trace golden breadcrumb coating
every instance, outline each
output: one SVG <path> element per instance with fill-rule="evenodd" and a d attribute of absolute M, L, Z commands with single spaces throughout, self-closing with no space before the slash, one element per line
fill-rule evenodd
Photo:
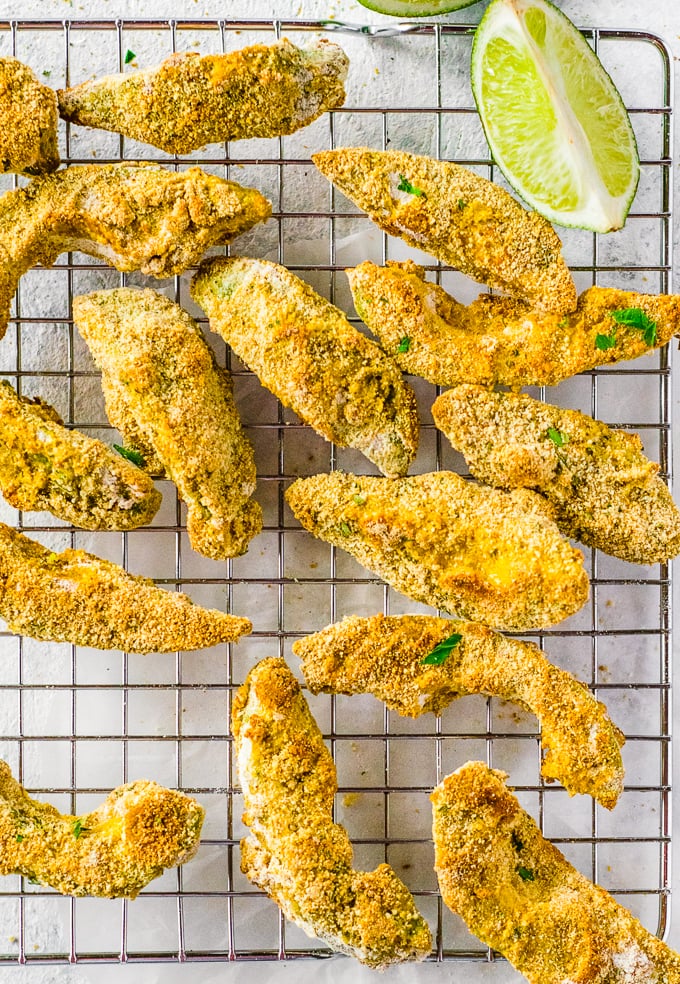
<path fill-rule="evenodd" d="M 161 496 L 147 475 L 104 443 L 65 427 L 55 410 L 41 401 L 20 397 L 7 382 L 0 381 L 0 491 L 11 505 L 24 511 L 45 510 L 74 525 L 90 530 L 129 530 L 150 522 L 160 506 Z"/>
<path fill-rule="evenodd" d="M 245 553 L 249 542 L 262 528 L 262 510 L 250 497 L 255 489 L 255 465 L 252 447 L 243 434 L 229 376 L 217 364 L 196 322 L 173 301 L 150 289 L 121 288 L 73 298 L 74 321 L 88 345 L 97 365 L 107 377 L 106 408 L 108 417 L 133 447 L 136 434 L 125 433 L 126 421 L 132 416 L 145 444 L 152 447 L 187 506 L 187 530 L 192 547 L 200 553 L 217 560 Z"/>
<path fill-rule="evenodd" d="M 571 794 L 583 793 L 593 796 L 608 809 L 613 809 L 623 788 L 624 773 L 620 749 L 625 737 L 611 721 L 604 705 L 595 699 L 587 688 L 567 672 L 551 664 L 535 644 L 505 637 L 479 624 L 422 615 L 383 616 L 368 617 L 351 616 L 293 644 L 293 651 L 300 659 L 303 675 L 311 693 L 373 694 L 402 715 L 416 717 L 426 712 L 439 713 L 454 699 L 471 694 L 484 694 L 516 703 L 534 713 L 540 722 L 543 754 L 541 772 L 546 779 L 558 779 Z M 424 662 L 428 657 L 444 660 L 437 664 Z"/>
<path fill-rule="evenodd" d="M 56 170 L 61 165 L 57 140 L 58 112 L 57 95 L 51 88 L 42 84 L 30 68 L 15 58 L 7 56 L 0 58 L 0 173 L 15 172 L 27 175 L 38 175 Z"/>
<path fill-rule="evenodd" d="M 501 953 L 532 984 L 676 984 L 680 979 L 680 957 L 650 932 L 606 891 L 581 875 L 549 841 L 545 840 L 536 824 L 504 784 L 505 774 L 491 770 L 482 762 L 469 762 L 444 780 L 432 793 L 435 867 L 444 901 L 483 942 Z"/>
<path fill-rule="evenodd" d="M 334 763 L 294 676 L 282 658 L 268 658 L 255 665 L 234 698 L 232 720 L 236 757 L 244 801 L 244 821 L 252 832 L 241 843 L 241 868 L 245 875 L 275 900 L 287 916 L 308 934 L 324 940 L 332 949 L 347 953 L 371 967 L 380 968 L 403 961 L 424 959 L 431 951 L 431 935 L 408 890 L 386 863 L 368 873 L 352 869 L 352 848 L 345 829 L 331 820 L 337 783 Z"/>
<path fill-rule="evenodd" d="M 579 412 L 542 403 L 523 394 L 496 393 L 472 384 L 463 384 L 439 396 L 432 409 L 435 424 L 465 457 L 472 474 L 487 484 L 506 489 L 524 487 L 541 492 L 554 507 L 554 520 L 564 534 L 619 558 L 639 564 L 655 564 L 680 554 L 680 514 L 665 483 L 658 477 L 659 466 L 645 457 L 638 435 L 610 429 L 605 424 Z"/>
<path fill-rule="evenodd" d="M 186 594 L 161 590 L 149 579 L 129 574 L 120 566 L 80 550 L 68 549 L 58 554 L 5 525 L 0 523 L 0 615 L 12 632 L 47 641 L 62 641 L 102 649 L 118 649 L 134 653 L 163 652 L 198 649 L 236 640 L 253 629 L 249 620 L 195 605 Z"/>
<path fill-rule="evenodd" d="M 155 164 L 122 163 L 72 166 L 0 196 L 0 336 L 5 333 L 11 302 L 21 275 L 35 264 L 51 265 L 63 251 L 79 251 L 103 259 L 120 271 L 138 271 L 159 278 L 166 278 L 182 272 L 197 261 L 210 246 L 229 241 L 270 216 L 272 206 L 259 192 L 213 176 L 196 167 L 175 173 Z"/>
<path fill-rule="evenodd" d="M 429 253 L 475 280 L 528 301 L 537 309 L 564 314 L 576 306 L 576 287 L 561 254 L 562 244 L 549 222 L 535 212 L 526 210 L 504 189 L 457 164 L 397 151 L 377 151 L 364 148 L 342 148 L 313 154 L 312 159 L 319 170 L 386 232 L 402 238 L 410 245 Z"/>
<path fill-rule="evenodd" d="M 412 599 L 493 627 L 519 631 L 550 626 L 576 612 L 588 598 L 589 580 L 582 564 L 582 554 L 563 539 L 549 516 L 544 501 L 534 493 L 523 491 L 506 493 L 473 484 L 453 472 L 441 471 L 392 480 L 334 472 L 296 480 L 285 493 L 294 515 L 309 532 L 351 553 L 360 563 Z"/>
<path fill-rule="evenodd" d="M 386 476 L 404 475 L 417 450 L 418 428 L 416 396 L 393 361 L 349 323 L 345 315 L 284 267 L 264 260 L 243 258 L 205 260 L 192 282 L 192 296 L 208 315 L 211 329 L 220 334 L 236 353 L 278 399 L 329 441 L 361 450 Z"/>
<path fill-rule="evenodd" d="M 160 148 L 169 153 L 186 154 L 210 143 L 249 138 L 273 137 L 290 134 L 312 122 L 326 111 L 341 106 L 345 98 L 344 84 L 349 59 L 338 45 L 322 39 L 300 49 L 286 39 L 271 45 L 255 45 L 224 54 L 175 53 L 157 66 L 130 74 L 115 74 L 87 81 L 58 93 L 60 116 L 73 123 L 114 131 Z"/>
<path fill-rule="evenodd" d="M 54 806 L 33 800 L 13 777 L 7 764 L 0 760 L 0 875 L 19 874 L 66 895 L 135 898 L 140 890 L 166 869 L 191 860 L 197 849 L 205 811 L 200 804 L 182 793 L 164 788 L 151 781 L 141 780 L 115 788 L 97 810 L 78 816 L 60 814 Z"/>
<path fill-rule="evenodd" d="M 404 371 L 444 386 L 465 382 L 489 385 L 496 383 L 509 386 L 554 385 L 576 374 L 606 364 L 633 359 L 656 350 L 680 332 L 680 295 L 650 295 L 594 286 L 580 294 L 576 310 L 564 316 L 539 311 L 520 301 L 481 294 L 470 306 L 460 304 L 439 286 L 425 279 L 425 271 L 410 260 L 381 267 L 367 261 L 347 271 L 357 312 Z M 637 327 L 617 322 L 616 318 L 631 310 L 653 322 L 657 330 L 651 335 Z"/>

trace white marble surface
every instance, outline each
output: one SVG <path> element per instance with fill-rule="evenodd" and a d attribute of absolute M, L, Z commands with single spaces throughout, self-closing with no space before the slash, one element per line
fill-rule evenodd
<path fill-rule="evenodd" d="M 380 978 L 348 960 L 336 959 L 331 961 L 251 964 L 206 964 L 146 966 L 103 966 L 0 968 L 0 981 L 47 984 L 157 984 L 216 984 L 220 982 L 319 984 L 343 981 L 359 984 Z M 313 19 L 330 17 L 340 20 L 369 23 L 388 20 L 366 10 L 350 0 L 0 0 L 0 19 L 122 18 L 267 18 L 272 17 Z M 677 77 L 680 54 L 680 4 L 675 0 L 658 0 L 652 4 L 629 0 L 561 0 L 559 5 L 569 17 L 581 26 L 611 27 L 654 31 L 666 39 L 674 53 Z M 503 963 L 488 965 L 430 965 L 394 969 L 385 973 L 382 979 L 390 984 L 441 984 L 464 977 L 471 984 L 507 984 L 523 979 Z M 476 23 L 485 7 L 483 3 L 445 18 L 459 22 Z M 680 948 L 680 899 L 676 899 L 676 907 L 669 939 L 676 948 Z M 680 890 L 680 848 L 675 851 L 674 884 Z M 675 788 L 680 790 L 680 770 L 675 769 Z M 677 397 L 675 403 L 676 431 L 680 421 Z M 675 290 L 680 289 L 677 263 L 674 281 Z M 680 831 L 676 822 L 675 839 L 677 844 Z M 674 239 L 677 245 L 678 227 L 676 222 Z M 674 182 L 678 189 L 677 167 Z"/>

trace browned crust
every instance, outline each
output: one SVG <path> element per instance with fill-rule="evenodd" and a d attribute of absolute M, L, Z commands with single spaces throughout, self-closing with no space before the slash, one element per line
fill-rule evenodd
<path fill-rule="evenodd" d="M 56 93 L 49 87 L 41 83 L 30 68 L 13 57 L 2 57 L 0 61 L 0 173 L 15 172 L 27 175 L 38 175 L 56 170 L 60 163 L 57 139 L 58 111 Z"/>
<path fill-rule="evenodd" d="M 501 952 L 531 984 L 611 984 L 616 982 L 674 984 L 680 979 L 680 956 L 666 946 L 604 890 L 581 875 L 547 839 L 504 784 L 504 774 L 489 769 L 483 762 L 470 762 L 445 779 L 432 793 L 435 867 L 444 901 L 484 943 Z"/>
<path fill-rule="evenodd" d="M 163 652 L 198 649 L 236 640 L 253 629 L 250 620 L 195 605 L 187 595 L 161 590 L 149 579 L 129 574 L 121 567 L 80 550 L 69 549 L 58 554 L 0 523 L 0 614 L 12 632 L 50 641 L 62 641 L 103 649 L 118 649 L 134 653 Z"/>
<path fill-rule="evenodd" d="M 410 245 L 430 253 L 473 279 L 528 301 L 538 309 L 563 314 L 573 309 L 576 303 L 576 287 L 561 254 L 562 243 L 549 223 L 535 212 L 526 210 L 505 190 L 458 164 L 398 151 L 378 151 L 360 147 L 324 151 L 311 155 L 316 167 L 387 233 L 402 238 Z M 411 194 L 398 189 L 404 179 L 421 194 Z"/>
<path fill-rule="evenodd" d="M 6 193 L 0 199 L 0 335 L 6 328 L 12 299 L 21 275 L 36 264 L 49 265 L 65 250 L 76 250 L 104 259 L 120 271 L 140 271 L 160 279 L 180 273 L 197 261 L 210 246 L 229 241 L 270 216 L 271 205 L 259 192 L 213 176 L 196 167 L 175 173 L 154 164 L 121 163 L 117 164 L 73 166 L 35 180 L 27 186 Z"/>
<path fill-rule="evenodd" d="M 125 530 L 135 528 L 150 522 L 160 506 L 162 497 L 146 474 L 107 445 L 75 430 L 64 427 L 56 412 L 42 401 L 20 398 L 8 383 L 0 381 L 0 490 L 11 506 L 23 510 L 47 510 L 56 516 L 82 528 L 94 530 Z"/>
<path fill-rule="evenodd" d="M 255 45 L 224 54 L 175 53 L 157 66 L 133 73 L 104 76 L 58 92 L 60 115 L 69 122 L 115 131 L 158 147 L 169 153 L 186 154 L 209 143 L 292 134 L 327 111 L 343 104 L 345 97 L 344 83 L 348 65 L 347 57 L 338 45 L 321 38 L 305 48 L 298 48 L 285 39 L 272 45 Z"/>
<path fill-rule="evenodd" d="M 310 691 L 350 694 L 372 693 L 402 715 L 415 717 L 425 713 L 440 713 L 453 699 L 472 694 L 486 694 L 516 703 L 537 715 L 540 724 L 543 755 L 541 770 L 545 778 L 559 780 L 570 793 L 585 793 L 597 798 L 608 810 L 613 808 L 622 790 L 624 773 L 620 749 L 625 737 L 611 721 L 605 706 L 594 698 L 586 687 L 569 673 L 551 664 L 534 644 L 502 636 L 476 623 L 420 615 L 378 616 L 368 617 L 352 616 L 293 643 L 293 652 L 301 659 L 304 678 Z M 460 637 L 440 666 L 422 663 L 437 645 L 455 634 Z"/>
<path fill-rule="evenodd" d="M 269 658 L 254 666 L 233 700 L 232 724 L 239 774 L 244 800 L 244 820 L 252 833 L 241 842 L 241 868 L 248 878 L 270 895 L 288 916 L 310 935 L 320 937 L 334 949 L 348 953 L 371 967 L 380 968 L 407 960 L 423 959 L 431 950 L 431 938 L 427 925 L 417 910 L 411 894 L 387 864 L 381 864 L 372 873 L 352 870 L 352 849 L 345 829 L 332 822 L 333 799 L 337 787 L 334 763 L 295 679 L 282 658 Z"/>
<path fill-rule="evenodd" d="M 459 303 L 440 286 L 425 279 L 425 270 L 411 261 L 389 263 L 385 268 L 367 261 L 347 271 L 357 312 L 403 370 L 443 386 L 466 382 L 484 385 L 500 384 L 509 386 L 554 385 L 580 372 L 649 354 L 680 332 L 680 295 L 651 295 L 594 286 L 581 293 L 575 310 L 565 315 L 540 311 L 519 300 L 482 295 L 468 307 Z M 637 307 L 657 325 L 656 342 L 650 346 L 641 330 L 615 322 L 611 313 Z M 615 346 L 603 349 L 596 344 L 599 336 L 611 337 L 614 329 Z"/>
<path fill-rule="evenodd" d="M 166 868 L 185 863 L 197 850 L 204 813 L 203 807 L 188 796 L 143 779 L 114 789 L 97 809 L 82 815 L 62 815 L 51 805 L 33 800 L 13 777 L 6 763 L 0 761 L 0 875 L 19 874 L 66 895 L 135 898 L 139 891 Z"/>
<path fill-rule="evenodd" d="M 260 380 L 283 403 L 330 442 L 359 449 L 387 476 L 404 475 L 417 450 L 418 418 L 415 394 L 392 359 L 386 357 L 379 347 L 350 324 L 345 314 L 284 267 L 268 261 L 241 257 L 205 260 L 192 283 L 192 296 L 207 312 L 212 330 L 217 331 Z"/>
<path fill-rule="evenodd" d="M 465 457 L 472 474 L 482 481 L 503 489 L 526 487 L 542 493 L 554 508 L 555 522 L 565 534 L 622 559 L 639 564 L 655 564 L 680 554 L 680 514 L 665 483 L 658 477 L 659 467 L 644 456 L 640 436 L 612 428 L 584 414 L 543 403 L 524 394 L 496 393 L 479 386 L 463 384 L 439 396 L 432 409 L 435 424 Z"/>
<path fill-rule="evenodd" d="M 255 490 L 255 464 L 252 446 L 245 436 L 233 398 L 231 380 L 217 364 L 196 322 L 174 302 L 152 290 L 122 288 L 74 298 L 74 319 L 106 381 L 106 410 L 110 420 L 133 446 L 141 432 L 143 447 L 150 446 L 187 505 L 187 529 L 192 548 L 215 560 L 241 555 L 262 526 L 262 508 L 250 497 Z M 126 429 L 130 418 L 136 422 L 132 435 Z"/>
<path fill-rule="evenodd" d="M 300 523 L 316 536 L 348 551 L 362 564 L 412 599 L 494 627 L 520 631 L 550 625 L 576 612 L 588 596 L 588 577 L 582 565 L 582 555 L 565 541 L 548 515 L 541 497 L 526 491 L 506 493 L 469 483 L 453 472 L 441 471 L 392 480 L 334 472 L 296 480 L 285 493 L 288 502 Z"/>

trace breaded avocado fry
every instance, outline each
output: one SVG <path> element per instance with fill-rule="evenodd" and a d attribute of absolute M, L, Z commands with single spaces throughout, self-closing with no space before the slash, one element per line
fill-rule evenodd
<path fill-rule="evenodd" d="M 337 785 L 335 766 L 294 676 L 282 658 L 268 658 L 255 665 L 233 700 L 232 723 L 236 757 L 244 802 L 244 821 L 252 832 L 241 841 L 241 868 L 245 875 L 275 900 L 287 916 L 309 935 L 322 939 L 333 949 L 354 956 L 363 963 L 378 969 L 400 962 L 423 959 L 431 950 L 431 934 L 411 895 L 388 864 L 380 864 L 372 873 L 352 869 L 352 848 L 345 829 L 333 821 L 333 803 Z"/>
<path fill-rule="evenodd" d="M 393 480 L 335 472 L 296 480 L 285 493 L 294 515 L 309 532 L 349 552 L 360 563 L 412 599 L 493 627 L 520 631 L 531 628 L 544 628 L 575 613 L 588 599 L 589 579 L 582 565 L 582 555 L 563 538 L 549 516 L 548 507 L 539 495 L 524 490 L 508 493 L 472 484 L 453 472 L 441 471 Z"/>
<path fill-rule="evenodd" d="M 345 315 L 284 267 L 268 261 L 248 258 L 215 258 L 204 262 L 192 282 L 192 296 L 207 313 L 211 329 L 221 335 L 238 356 L 281 401 L 327 440 L 361 450 L 386 476 L 404 475 L 416 452 L 418 433 L 416 397 L 393 360 L 350 324 Z"/>
<path fill-rule="evenodd" d="M 80 251 L 104 260 L 123 272 L 136 270 L 161 279 L 180 273 L 197 261 L 210 246 L 229 241 L 270 216 L 271 205 L 259 192 L 210 175 L 196 167 L 175 173 L 155 164 L 120 163 L 116 164 L 71 166 L 0 196 L 0 338 L 9 320 L 10 304 L 21 276 L 34 264 L 51 265 L 63 251 Z"/>
<path fill-rule="evenodd" d="M 443 386 L 466 382 L 490 385 L 496 383 L 509 386 L 554 385 L 576 374 L 603 365 L 632 359 L 654 351 L 680 332 L 680 295 L 650 295 L 594 286 L 580 294 L 575 311 L 565 315 L 539 311 L 518 300 L 482 295 L 468 307 L 459 303 L 440 286 L 425 279 L 425 271 L 410 260 L 381 267 L 367 261 L 347 271 L 357 312 L 402 370 Z"/>
<path fill-rule="evenodd" d="M 24 511 L 43 510 L 79 527 L 92 530 L 125 530 L 135 528 L 150 522 L 160 506 L 161 496 L 145 473 L 106 444 L 64 426 L 56 412 L 42 401 L 20 398 L 8 382 L 0 381 L 0 491 L 11 505 Z"/>
<path fill-rule="evenodd" d="M 505 774 L 489 769 L 483 762 L 469 762 L 443 780 L 432 793 L 435 866 L 444 902 L 464 920 L 471 932 L 507 959 L 532 984 L 676 984 L 680 979 L 680 956 L 642 926 L 638 920 L 601 887 L 592 883 L 569 863 L 559 850 L 543 837 L 538 827 L 504 783 Z"/>
<path fill-rule="evenodd" d="M 0 524 L 0 615 L 12 632 L 47 641 L 61 641 L 102 649 L 118 649 L 134 653 L 167 652 L 205 648 L 224 642 L 235 641 L 253 627 L 248 619 L 195 605 L 187 595 L 161 590 L 149 579 L 129 574 L 120 566 L 80 550 L 69 549 L 57 554 L 7 526 Z"/>
<path fill-rule="evenodd" d="M 540 722 L 543 754 L 541 772 L 546 779 L 558 779 L 571 794 L 584 792 L 612 810 L 623 788 L 623 767 L 620 749 L 625 738 L 609 718 L 605 707 L 571 674 L 551 664 L 534 644 L 500 635 L 479 624 L 424 615 L 378 616 L 370 617 L 352 616 L 293 643 L 293 652 L 300 658 L 303 675 L 311 693 L 373 694 L 402 715 L 416 717 L 428 712 L 439 713 L 454 699 L 471 694 L 484 694 L 516 703 L 534 713 Z"/>
<path fill-rule="evenodd" d="M 60 814 L 54 806 L 33 800 L 13 777 L 7 764 L 0 760 L 0 875 L 18 874 L 66 895 L 133 898 L 153 879 L 162 874 L 164 869 L 185 863 L 193 857 L 198 846 L 205 811 L 199 803 L 182 793 L 162 787 L 151 781 L 141 780 L 115 788 L 97 810 L 78 816 Z"/>
<path fill-rule="evenodd" d="M 535 212 L 526 210 L 504 189 L 457 164 L 398 151 L 378 151 L 360 147 L 324 151 L 311 155 L 316 167 L 383 230 L 432 255 L 475 280 L 529 302 L 537 309 L 554 312 L 560 316 L 576 307 L 576 287 L 561 254 L 562 243 L 549 223 Z"/>
<path fill-rule="evenodd" d="M 29 175 L 43 174 L 56 170 L 60 163 L 57 139 L 58 113 L 57 96 L 53 89 L 41 83 L 31 69 L 16 58 L 5 56 L 0 59 L 0 173 L 13 172 Z"/>
<path fill-rule="evenodd" d="M 175 53 L 157 66 L 137 72 L 100 77 L 58 92 L 60 116 L 73 123 L 109 130 L 149 143 L 170 153 L 186 154 L 206 144 L 246 138 L 271 137 L 290 134 L 305 126 L 326 111 L 343 105 L 348 59 L 339 46 L 322 39 L 300 49 L 285 39 L 272 45 L 255 45 L 224 54 Z"/>
<path fill-rule="evenodd" d="M 150 445 L 188 507 L 187 530 L 193 549 L 215 560 L 241 555 L 262 526 L 262 508 L 250 498 L 255 489 L 255 465 L 252 447 L 243 433 L 228 374 L 218 366 L 196 322 L 173 301 L 150 289 L 121 288 L 74 298 L 74 320 L 106 380 L 106 410 L 110 420 L 132 445 L 140 432 L 144 445 Z M 128 419 L 133 418 L 137 429 L 132 435 L 125 432 Z"/>
<path fill-rule="evenodd" d="M 659 466 L 645 457 L 639 435 L 611 429 L 605 424 L 575 410 L 565 409 L 541 402 L 523 394 L 497 393 L 472 384 L 463 384 L 442 394 L 431 408 L 436 425 L 465 457 L 471 472 L 482 482 L 504 489 L 527 487 L 543 494 L 553 507 L 555 521 L 564 534 L 619 558 L 639 564 L 655 564 L 680 554 L 680 514 L 665 483 L 658 476 Z"/>

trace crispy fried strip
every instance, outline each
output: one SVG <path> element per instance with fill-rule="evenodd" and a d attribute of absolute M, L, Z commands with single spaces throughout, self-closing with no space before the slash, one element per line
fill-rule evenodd
<path fill-rule="evenodd" d="M 298 521 L 312 534 L 348 551 L 363 565 L 412 599 L 494 627 L 516 630 L 545 627 L 571 615 L 582 606 L 588 595 L 588 577 L 582 565 L 582 554 L 570 546 L 554 525 L 540 496 L 526 491 L 506 493 L 469 483 L 453 472 L 440 471 L 393 480 L 335 472 L 296 480 L 285 495 Z"/>
<path fill-rule="evenodd" d="M 149 523 L 160 506 L 161 496 L 147 475 L 104 443 L 64 427 L 55 410 L 41 401 L 19 397 L 7 382 L 0 382 L 0 491 L 11 505 L 22 510 L 46 510 L 72 524 L 90 530 L 127 530 Z"/>
<path fill-rule="evenodd" d="M 195 321 L 174 302 L 152 290 L 122 288 L 74 298 L 74 320 L 106 378 L 106 409 L 110 420 L 132 445 L 139 431 L 176 485 L 188 509 L 187 530 L 193 549 L 216 560 L 241 555 L 262 526 L 261 507 L 249 497 L 255 491 L 255 465 L 252 447 L 242 431 L 229 377 L 219 368 Z M 133 418 L 137 427 L 131 435 L 125 431 L 128 419 Z"/>
<path fill-rule="evenodd" d="M 223 337 L 235 352 L 257 375 L 261 382 L 327 440 L 361 450 L 386 476 L 404 475 L 416 452 L 418 429 L 416 398 L 393 361 L 349 323 L 344 314 L 284 267 L 264 260 L 243 258 L 205 260 L 192 283 L 192 295 L 208 314 L 211 328 Z"/>
<path fill-rule="evenodd" d="M 97 810 L 78 816 L 60 814 L 54 806 L 31 799 L 25 790 L 12 776 L 8 765 L 0 760 L 0 875 L 18 874 L 68 895 L 135 898 L 140 890 L 167 868 L 182 864 L 191 859 L 197 850 L 204 813 L 203 807 L 188 796 L 144 779 L 115 788 Z"/>
<path fill-rule="evenodd" d="M 483 762 L 470 762 L 445 779 L 432 793 L 435 867 L 444 901 L 484 943 L 499 951 L 532 984 L 676 984 L 680 979 L 680 957 L 646 929 L 607 892 L 580 874 L 551 843 L 544 839 L 535 823 L 504 784 L 505 773 L 492 771 Z"/>
<path fill-rule="evenodd" d="M 445 386 L 464 382 L 513 386 L 552 385 L 596 366 L 637 358 L 665 344 L 680 331 L 680 295 L 650 295 L 594 286 L 581 293 L 575 311 L 560 317 L 558 313 L 541 312 L 518 300 L 482 295 L 469 306 L 461 305 L 438 285 L 426 280 L 424 270 L 411 261 L 381 267 L 367 261 L 347 271 L 358 314 L 404 371 Z M 652 345 L 639 328 L 617 323 L 611 313 L 637 308 L 656 324 L 656 339 Z"/>
<path fill-rule="evenodd" d="M 60 161 L 57 140 L 58 110 L 56 93 L 49 87 L 42 84 L 30 68 L 15 58 L 6 56 L 0 59 L 0 173 L 15 172 L 27 175 L 35 175 L 53 171 L 59 167 Z"/>
<path fill-rule="evenodd" d="M 475 280 L 531 302 L 537 309 L 554 312 L 559 316 L 573 309 L 576 303 L 576 289 L 568 268 L 561 255 L 561 241 L 548 222 L 535 212 L 526 210 L 505 190 L 459 165 L 397 151 L 377 151 L 364 148 L 342 148 L 312 154 L 316 167 L 382 229 L 431 254 Z"/>
<path fill-rule="evenodd" d="M 366 618 L 352 616 L 293 643 L 293 652 L 301 659 L 304 678 L 312 694 L 321 692 L 349 694 L 372 693 L 402 715 L 416 717 L 427 712 L 440 713 L 453 699 L 472 694 L 486 694 L 516 703 L 536 714 L 541 726 L 544 755 L 541 772 L 548 779 L 558 779 L 571 794 L 584 793 L 593 796 L 607 808 L 612 810 L 623 787 L 623 768 L 620 750 L 625 738 L 609 718 L 605 706 L 595 699 L 587 688 L 568 673 L 551 664 L 534 644 L 498 635 L 480 624 L 421 615 L 377 616 Z M 423 664 L 423 660 L 443 641 L 459 635 L 440 665 Z"/>
<path fill-rule="evenodd" d="M 555 522 L 565 534 L 622 559 L 641 564 L 655 564 L 680 554 L 680 514 L 665 483 L 658 477 L 659 467 L 644 456 L 638 435 L 610 429 L 605 424 L 579 412 L 548 405 L 523 394 L 495 393 L 476 385 L 463 384 L 439 396 L 432 409 L 435 424 L 465 457 L 472 474 L 482 481 L 504 489 L 526 487 L 541 492 L 555 508 Z"/>
<path fill-rule="evenodd" d="M 272 45 L 256 45 L 225 54 L 175 53 L 157 66 L 130 74 L 115 74 L 87 81 L 58 93 L 60 115 L 70 122 L 117 132 L 155 146 L 169 153 L 185 154 L 213 142 L 291 134 L 330 109 L 341 106 L 345 98 L 344 84 L 349 59 L 338 45 L 322 39 L 301 50 L 285 39 Z"/>
<path fill-rule="evenodd" d="M 123 272 L 135 270 L 162 279 L 182 272 L 201 257 L 208 247 L 231 240 L 270 216 L 271 205 L 258 191 L 212 176 L 195 167 L 175 173 L 153 164 L 122 164 L 74 166 L 35 180 L 27 186 L 6 193 L 0 199 L 0 337 L 4 333 L 10 313 L 10 304 L 21 275 L 35 264 L 51 265 L 64 250 L 80 251 L 104 259 Z"/>
<path fill-rule="evenodd" d="M 12 632 L 50 641 L 62 641 L 103 649 L 119 649 L 134 653 L 169 652 L 210 647 L 221 642 L 235 641 L 252 630 L 250 620 L 195 605 L 187 595 L 161 590 L 149 579 L 129 574 L 121 567 L 80 550 L 68 549 L 58 554 L 0 523 L 0 614 Z"/>
<path fill-rule="evenodd" d="M 431 935 L 409 892 L 387 863 L 379 865 L 372 873 L 352 870 L 352 849 L 345 829 L 332 822 L 333 799 L 337 788 L 335 766 L 298 685 L 283 659 L 270 657 L 255 666 L 234 698 L 232 723 L 240 781 L 244 798 L 244 820 L 252 833 L 241 842 L 241 868 L 248 878 L 269 894 L 289 917 L 309 935 L 322 939 L 334 949 L 352 955 L 371 967 L 380 968 L 403 961 L 423 959 L 431 950 Z"/>

